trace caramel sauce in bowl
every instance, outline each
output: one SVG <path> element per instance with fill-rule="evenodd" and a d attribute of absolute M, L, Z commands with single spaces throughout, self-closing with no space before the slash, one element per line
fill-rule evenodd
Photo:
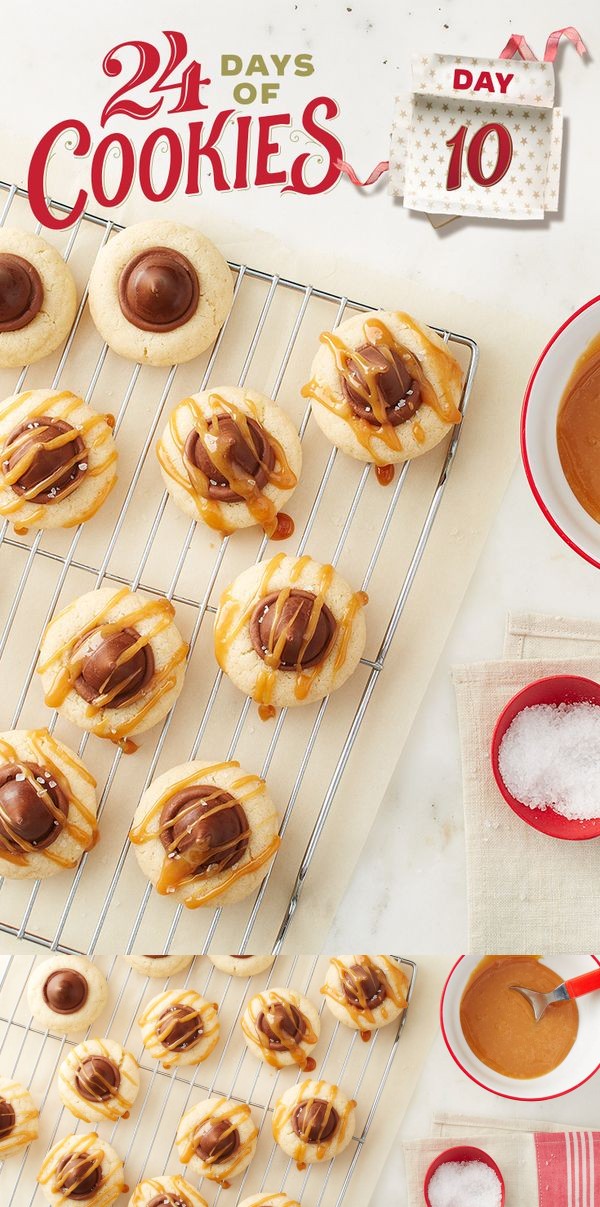
<path fill-rule="evenodd" d="M 524 470 L 533 495 L 547 520 L 561 539 L 586 560 L 600 569 L 600 494 L 594 477 L 596 468 L 600 466 L 600 446 L 596 442 L 600 435 L 600 297 L 592 299 L 567 319 L 554 334 L 542 352 L 534 368 L 524 396 L 521 420 L 521 447 Z"/>
<path fill-rule="evenodd" d="M 560 402 L 556 428 L 558 454 L 565 477 L 573 493 L 583 508 L 596 522 L 600 523 L 600 333 L 591 342 L 576 362 Z"/>
<path fill-rule="evenodd" d="M 577 1037 L 580 1011 L 574 1001 L 552 1004 L 537 1023 L 531 1005 L 512 987 L 517 985 L 547 993 L 556 988 L 564 979 L 533 956 L 490 956 L 483 959 L 474 970 L 464 991 L 460 1005 L 460 1024 L 467 1043 L 479 1061 L 504 1076 L 521 1080 L 536 1078 L 549 1073 L 565 1060 Z"/>
<path fill-rule="evenodd" d="M 572 1092 L 600 1070 L 600 994 L 591 993 L 575 1002 L 551 1005 L 539 1024 L 535 1023 L 532 1008 L 509 986 L 517 985 L 549 991 L 551 987 L 598 968 L 600 961 L 593 955 L 560 953 L 552 955 L 511 956 L 471 954 L 460 957 L 449 972 L 441 996 L 440 1021 L 443 1038 L 450 1054 L 463 1073 L 484 1090 L 515 1101 L 539 1102 Z M 547 1018 L 551 1028 L 538 1031 Z M 521 1002 L 531 1013 L 521 1013 Z"/>

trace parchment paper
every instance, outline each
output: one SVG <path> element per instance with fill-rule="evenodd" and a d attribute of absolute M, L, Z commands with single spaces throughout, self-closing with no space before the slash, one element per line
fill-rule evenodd
<path fill-rule="evenodd" d="M 228 257 L 384 307 L 404 308 L 425 320 L 473 336 L 481 347 L 481 362 L 457 458 L 438 517 L 387 663 L 357 741 L 307 880 L 285 949 L 314 950 L 325 921 L 334 914 L 362 848 L 460 604 L 517 455 L 517 412 L 536 351 L 550 333 L 537 321 L 505 309 L 495 311 L 441 288 L 443 265 L 437 282 L 397 281 L 375 265 L 357 266 L 332 253 L 329 259 L 296 255 L 262 232 L 236 230 L 219 215 L 218 202 L 189 200 L 151 207 L 133 195 L 113 218 L 122 221 L 164 215 L 201 224 Z M 340 746 L 367 676 L 362 667 L 351 685 L 332 700 L 327 741 L 318 743 L 250 943 L 255 950 L 268 949 L 277 932 L 302 854 Z M 443 459 L 441 448 L 411 468 L 386 551 L 370 587 L 368 656 L 376 653 L 373 640 L 388 617 Z M 61 940 L 78 947 L 83 927 L 88 934 L 103 899 L 143 782 L 141 754 L 121 761 L 118 774 L 118 800 L 104 818 L 102 841 L 85 872 L 86 893 L 80 891 Z M 199 642 L 165 753 L 156 773 L 188 757 L 190 738 L 214 671 L 209 632 Z M 127 526 L 110 567 L 128 578 L 132 574 L 161 490 L 152 453 L 136 496 L 135 526 Z M 136 914 L 145 883 L 129 854 L 108 924 L 103 929 L 98 950 L 119 948 Z M 344 519 L 341 500 L 348 499 L 359 472 L 359 465 L 338 457 L 331 487 L 338 505 L 325 509 L 327 525 L 317 523 L 307 549 L 319 559 L 330 556 Z M 339 566 L 353 580 L 383 510 L 385 492 L 370 481 Z M 284 799 L 286 769 L 297 767 L 314 712 L 296 709 L 312 717 L 287 719 L 279 746 L 281 774 L 275 759 L 270 774 L 273 791 Z M 167 577 L 186 524 L 169 504 L 145 580 Z M 304 477 L 295 516 L 304 518 L 330 449 L 309 424 Z M 298 416 L 297 388 L 306 378 L 319 327 L 300 341 L 279 399 Z M 152 900 L 138 935 L 137 950 L 165 940 L 174 912 L 164 900 Z M 215 541 L 197 532 L 179 587 L 197 596 L 208 543 L 214 559 Z M 213 749 L 227 744 L 242 702 L 237 692 L 225 688 L 223 712 L 207 735 Z M 86 555 L 96 558 L 117 513 L 123 493 L 117 492 L 83 538 Z M 130 367 L 111 355 L 94 397 L 96 406 L 116 400 Z M 247 915 L 247 906 L 227 911 L 213 940 L 213 949 L 236 950 Z M 23 613 L 15 631 L 23 636 L 7 657 L 7 675 L 23 677 L 23 660 L 30 658 L 34 620 Z M 44 890 L 28 922 L 40 934 L 59 917 L 66 893 L 63 884 L 55 900 Z M 76 188 L 71 159 L 56 155 L 48 188 L 54 196 L 72 198 Z M 172 943 L 175 950 L 198 948 L 208 922 L 196 914 L 182 918 Z M 258 540 L 243 534 L 229 556 L 217 589 L 255 557 Z M 142 433 L 126 424 L 122 434 L 122 491 L 133 465 Z M 238 757 L 255 762 L 267 739 L 256 721 L 241 742 Z M 44 724 L 46 717 L 38 684 L 33 683 L 23 715 L 26 724 Z M 27 895 L 20 884 L 8 890 L 2 914 L 20 918 Z M 104 775 L 110 755 L 95 740 L 88 747 L 90 765 Z M 64 601 L 93 585 L 88 575 L 71 571 Z M 273 366 L 266 351 L 251 378 L 258 389 L 272 378 Z M 81 353 L 82 361 L 98 354 L 99 341 L 88 319 Z M 3 562 L 13 574 L 22 572 L 23 553 L 3 550 Z M 22 159 L 7 152 L 1 170 L 4 177 L 23 169 Z M 139 380 L 140 415 L 150 416 L 143 394 L 151 370 L 143 370 Z M 202 368 L 195 364 L 181 376 L 194 389 Z M 57 732 L 76 746 L 79 734 L 62 722 Z M 192 619 L 178 606 L 180 625 L 188 632 Z M 56 565 L 49 561 L 35 572 L 56 576 Z M 183 395 L 181 387 L 166 400 L 166 410 Z M 33 378 L 41 384 L 49 370 L 37 367 Z M 237 333 L 247 345 L 248 331 Z"/>

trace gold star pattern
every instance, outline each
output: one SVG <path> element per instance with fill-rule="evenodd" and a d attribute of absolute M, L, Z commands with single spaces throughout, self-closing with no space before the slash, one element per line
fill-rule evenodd
<path fill-rule="evenodd" d="M 413 94 L 397 99 L 390 152 L 390 192 L 402 198 L 406 207 L 433 213 L 445 212 L 511 218 L 541 218 L 546 209 L 556 208 L 558 200 L 562 138 L 562 114 L 554 107 L 554 72 L 552 64 L 438 55 L 413 57 Z M 495 129 L 483 138 L 471 159 L 471 166 L 480 164 L 481 175 L 474 180 L 470 177 L 468 155 L 472 140 L 489 124 L 505 127 L 510 135 L 511 157 L 508 168 L 497 182 L 489 184 L 498 166 L 499 140 Z M 446 182 L 452 155 L 460 172 L 460 186 L 449 195 Z M 472 73 L 471 81 L 463 74 L 467 88 L 454 89 L 454 72 L 459 66 Z M 461 128 L 466 128 L 462 144 Z M 498 73 L 502 76 L 502 93 Z"/>

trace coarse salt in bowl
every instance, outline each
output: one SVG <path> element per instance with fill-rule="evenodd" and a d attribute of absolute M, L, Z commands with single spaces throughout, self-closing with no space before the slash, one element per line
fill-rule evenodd
<path fill-rule="evenodd" d="M 488 1153 L 473 1146 L 455 1146 L 438 1155 L 428 1168 L 424 1182 L 424 1196 L 427 1207 L 505 1207 L 505 1185 L 500 1169 Z"/>
<path fill-rule="evenodd" d="M 572 675 L 556 675 L 534 681 L 517 693 L 506 705 L 499 717 L 494 730 L 491 747 L 491 764 L 495 780 L 501 794 L 514 813 L 533 828 L 549 836 L 566 840 L 580 840 L 600 837 L 600 816 L 581 820 L 563 815 L 550 807 L 533 808 L 516 797 L 505 784 L 500 769 L 500 750 L 504 737 L 515 719 L 524 709 L 546 705 L 555 706 L 586 703 L 600 706 L 600 684 L 590 679 Z M 597 810 L 600 815 L 600 799 Z"/>

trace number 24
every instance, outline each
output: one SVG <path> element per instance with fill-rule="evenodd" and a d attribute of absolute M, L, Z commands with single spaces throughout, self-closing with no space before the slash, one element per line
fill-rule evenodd
<path fill-rule="evenodd" d="M 178 90 L 179 98 L 170 113 L 194 111 L 208 107 L 201 102 L 201 86 L 211 83 L 210 79 L 202 78 L 202 66 L 194 60 L 185 67 L 179 79 L 172 80 L 173 75 L 183 62 L 188 52 L 187 40 L 182 33 L 175 31 L 163 31 L 169 45 L 169 57 L 165 68 L 161 72 L 161 53 L 154 44 L 144 41 L 129 41 L 121 43 L 108 52 L 103 62 L 103 69 L 106 76 L 115 77 L 123 72 L 122 52 L 131 46 L 138 54 L 138 64 L 132 75 L 108 100 L 101 115 L 101 123 L 103 127 L 110 118 L 119 114 L 139 120 L 147 120 L 156 115 L 163 105 L 164 96 L 160 96 L 154 104 L 144 105 L 129 96 L 134 89 L 155 80 L 148 91 L 152 94 Z"/>

